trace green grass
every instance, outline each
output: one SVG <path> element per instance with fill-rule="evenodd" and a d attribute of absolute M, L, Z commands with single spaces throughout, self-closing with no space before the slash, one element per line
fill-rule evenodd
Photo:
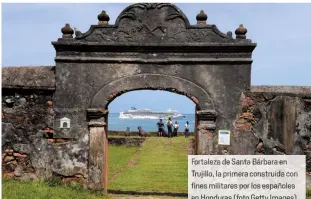
<path fill-rule="evenodd" d="M 170 139 L 161 137 L 149 137 L 144 143 L 142 148 L 132 160 L 131 164 L 126 167 L 114 180 L 109 180 L 109 185 L 108 189 L 113 190 L 131 191 L 152 192 L 168 192 L 187 193 L 187 148 L 189 140 L 183 137 L 179 137 Z"/>
<path fill-rule="evenodd" d="M 106 196 L 99 192 L 94 192 L 87 190 L 80 188 L 82 187 L 67 186 L 63 185 L 53 186 L 48 186 L 47 182 L 39 181 L 24 181 L 24 182 L 6 179 L 2 179 L 2 198 L 5 199 L 66 199 L 70 198 L 79 199 L 106 199 L 110 198 Z"/>
<path fill-rule="evenodd" d="M 131 135 L 127 136 L 121 135 L 109 135 L 109 138 L 145 138 L 137 135 Z"/>
<path fill-rule="evenodd" d="M 108 179 L 112 179 L 113 176 L 122 170 L 122 168 L 126 166 L 126 165 L 130 160 L 136 151 L 137 149 L 136 147 L 132 147 L 116 146 L 109 146 L 108 153 L 108 164 L 109 168 L 108 173 Z"/>
<path fill-rule="evenodd" d="M 169 139 L 168 138 L 148 137 L 141 148 L 118 146 L 109 146 L 109 169 L 108 174 L 109 180 L 109 185 L 108 189 L 113 190 L 148 192 L 164 192 L 187 193 L 187 145 L 190 139 L 185 139 L 184 137 L 180 137 Z M 49 186 L 49 183 L 40 181 L 31 182 L 31 181 L 22 182 L 13 180 L 2 179 L 2 188 L 3 192 L 2 197 L 5 199 L 54 199 L 70 198 L 81 199 L 95 199 L 99 198 L 104 199 L 109 198 L 101 193 L 87 190 L 77 186 L 70 185 L 63 185 Z"/>
<path fill-rule="evenodd" d="M 5 199 L 67 199 L 71 198 L 78 199 L 106 199 L 121 198 L 123 199 L 131 197 L 124 195 L 120 195 L 118 196 L 114 195 L 106 196 L 98 192 L 94 192 L 83 189 L 79 187 L 61 185 L 55 186 L 57 187 L 52 186 L 48 186 L 47 183 L 40 181 L 33 182 L 29 181 L 24 182 L 6 179 L 2 179 L 2 198 Z M 163 196 L 155 198 L 171 199 L 173 198 L 182 199 L 179 197 L 170 197 Z M 306 198 L 309 199 L 311 198 L 311 190 L 307 190 Z M 131 198 L 135 198 L 132 195 Z M 140 198 L 144 198 L 142 195 Z"/>
<path fill-rule="evenodd" d="M 164 192 L 187 193 L 187 146 L 191 138 L 186 139 L 183 137 L 179 137 L 170 139 L 166 138 L 148 137 L 141 148 L 118 146 L 109 146 L 109 190 L 131 191 L 146 192 Z M 84 189 L 79 186 L 67 185 L 63 185 L 49 186 L 49 184 L 54 184 L 41 181 L 28 181 L 24 182 L 6 179 L 2 179 L 2 198 L 7 199 L 65 199 L 69 198 L 82 199 L 106 199 L 114 198 L 116 195 L 105 196 L 100 192 L 96 192 Z M 306 198 L 311 199 L 311 190 L 307 190 Z M 169 197 L 156 197 L 159 198 L 171 198 Z M 124 198 L 128 198 L 126 195 Z"/>

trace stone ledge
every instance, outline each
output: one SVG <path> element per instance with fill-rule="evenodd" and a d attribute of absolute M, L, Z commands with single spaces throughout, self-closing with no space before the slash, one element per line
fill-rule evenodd
<path fill-rule="evenodd" d="M 107 124 L 103 121 L 90 121 L 89 123 L 88 121 L 88 126 L 91 127 L 105 127 L 106 125 Z"/>
<path fill-rule="evenodd" d="M 16 89 L 31 90 L 47 90 L 54 91 L 55 89 L 55 87 L 51 87 L 39 86 L 28 86 L 14 85 L 10 85 L 2 84 L 2 88 L 9 89 Z"/>
<path fill-rule="evenodd" d="M 61 56 L 57 56 L 54 61 L 69 62 L 89 62 L 93 63 L 104 62 L 108 62 L 129 63 L 155 63 L 159 64 L 164 63 L 191 63 L 195 62 L 202 63 L 207 63 L 205 62 L 218 64 L 225 63 L 251 63 L 254 61 L 250 58 L 185 58 L 187 59 L 181 58 L 177 58 L 155 59 L 149 59 L 131 58 L 127 58 L 119 59 L 121 58 L 100 57 L 75 57 Z"/>
<path fill-rule="evenodd" d="M 138 147 L 142 145 L 141 144 L 147 139 L 145 138 L 121 138 L 111 137 L 113 138 L 108 138 L 108 143 L 112 145 L 117 145 L 130 146 L 134 146 Z"/>
<path fill-rule="evenodd" d="M 2 88 L 6 88 L 29 89 L 55 90 L 55 76 L 54 71 L 55 67 L 53 66 L 24 66 L 22 67 L 3 67 L 2 70 Z"/>
<path fill-rule="evenodd" d="M 252 92 L 273 93 L 283 93 L 300 94 L 310 94 L 311 96 L 311 86 L 267 86 L 261 85 L 263 86 L 251 86 L 251 87 L 250 91 Z"/>

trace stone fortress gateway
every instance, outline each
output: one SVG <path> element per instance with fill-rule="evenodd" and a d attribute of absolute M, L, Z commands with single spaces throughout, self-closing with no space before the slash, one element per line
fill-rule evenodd
<path fill-rule="evenodd" d="M 246 38 L 247 29 L 241 25 L 236 29 L 234 38 L 231 32 L 221 33 L 215 25 L 207 24 L 207 15 L 202 11 L 196 16 L 197 24 L 191 26 L 186 16 L 174 5 L 166 3 L 157 4 L 139 3 L 127 7 L 118 17 L 114 25 L 108 24 L 110 17 L 104 11 L 98 15 L 98 25 L 92 25 L 86 33 L 75 31 L 67 24 L 62 30 L 63 36 L 52 43 L 56 51 L 56 65 L 52 67 L 12 67 L 2 68 L 2 128 L 3 170 L 6 175 L 14 175 L 20 178 L 49 178 L 53 176 L 61 176 L 64 180 L 81 179 L 89 189 L 107 189 L 108 183 L 107 175 L 108 119 L 108 106 L 111 101 L 126 92 L 144 89 L 165 90 L 183 95 L 191 99 L 196 105 L 196 126 L 194 150 L 196 154 L 307 154 L 307 170 L 311 171 L 310 137 L 311 133 L 311 87 L 265 86 L 251 86 L 251 73 L 252 53 L 257 44 Z M 231 142 L 229 146 L 218 145 L 218 131 L 223 129 L 231 130 Z"/>

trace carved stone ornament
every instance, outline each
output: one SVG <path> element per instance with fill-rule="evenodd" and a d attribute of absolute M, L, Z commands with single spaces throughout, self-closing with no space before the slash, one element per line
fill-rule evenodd
<path fill-rule="evenodd" d="M 144 43 L 148 42 L 153 43 L 176 43 L 188 41 L 189 42 L 205 42 L 224 41 L 229 42 L 235 41 L 228 35 L 220 32 L 215 25 L 205 25 L 204 27 L 195 25 L 194 26 L 190 26 L 188 19 L 176 6 L 168 3 L 137 3 L 139 4 L 134 4 L 126 8 L 118 17 L 115 25 L 109 25 L 103 26 L 93 25 L 88 32 L 76 37 L 75 39 L 90 42 L 113 43 L 127 42 L 132 43 Z"/>

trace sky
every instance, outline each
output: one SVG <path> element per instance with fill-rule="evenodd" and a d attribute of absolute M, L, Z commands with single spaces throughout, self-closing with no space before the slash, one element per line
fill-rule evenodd
<path fill-rule="evenodd" d="M 253 85 L 292 85 L 311 86 L 311 48 L 311 11 L 311 4 L 224 4 L 203 4 L 175 3 L 188 17 L 191 24 L 196 24 L 196 15 L 203 9 L 208 16 L 208 23 L 217 25 L 221 32 L 233 31 L 241 24 L 248 29 L 247 37 L 258 44 L 253 53 L 253 59 L 251 81 Z M 109 24 L 114 24 L 118 14 L 130 4 L 126 3 L 86 4 L 9 4 L 2 4 L 2 66 L 54 66 L 55 51 L 51 43 L 61 37 L 61 28 L 67 23 L 83 32 L 87 31 L 91 25 L 98 24 L 97 15 L 104 9 L 110 17 Z M 194 103 L 186 97 L 163 91 L 132 91 L 117 98 L 109 105 L 110 112 L 118 112 L 134 105 L 138 108 L 150 108 L 156 110 L 176 109 L 184 113 L 194 113 Z"/>

